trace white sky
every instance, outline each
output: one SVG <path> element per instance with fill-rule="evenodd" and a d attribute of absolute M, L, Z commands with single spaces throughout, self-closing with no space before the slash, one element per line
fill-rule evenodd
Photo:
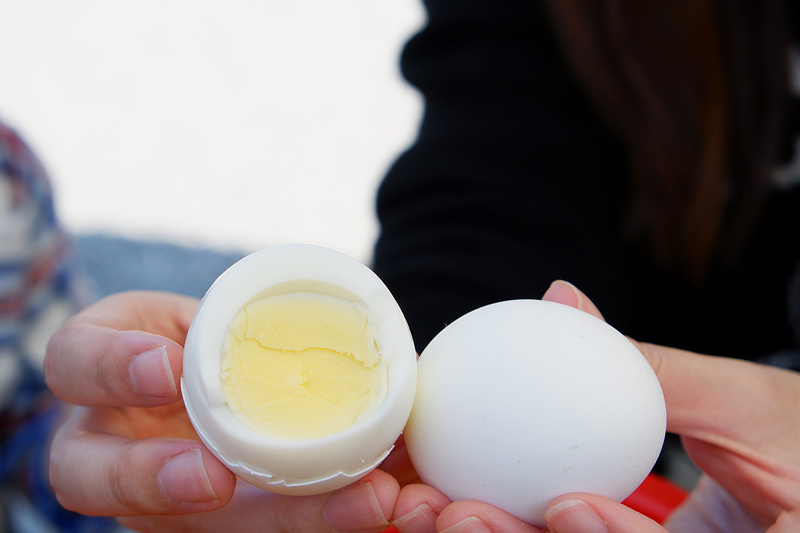
<path fill-rule="evenodd" d="M 77 232 L 99 231 L 248 251 L 272 244 L 312 241 L 366 260 L 377 229 L 374 214 L 374 190 L 387 167 L 414 136 L 421 109 L 420 97 L 399 78 L 398 59 L 403 42 L 424 23 L 424 14 L 417 0 L 12 0 L 0 2 L 0 115 L 28 139 L 49 169 L 56 189 L 58 211 L 68 228 Z"/>

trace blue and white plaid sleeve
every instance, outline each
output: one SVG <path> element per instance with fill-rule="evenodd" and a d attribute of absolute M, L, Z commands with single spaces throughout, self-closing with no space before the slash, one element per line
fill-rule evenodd
<path fill-rule="evenodd" d="M 59 415 L 59 404 L 46 389 L 43 378 L 42 365 L 47 340 L 62 322 L 88 301 L 88 293 L 76 269 L 71 241 L 57 222 L 50 182 L 44 168 L 25 143 L 12 129 L 0 123 L 0 530 L 13 533 L 84 532 L 107 532 L 117 528 L 112 519 L 86 517 L 66 511 L 58 505 L 47 481 L 47 452 L 48 438 Z"/>

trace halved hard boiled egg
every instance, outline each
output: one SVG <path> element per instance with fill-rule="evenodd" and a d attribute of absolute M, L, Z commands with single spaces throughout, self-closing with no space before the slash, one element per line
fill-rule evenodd
<path fill-rule="evenodd" d="M 345 486 L 370 472 L 388 455 L 407 422 L 413 403 L 416 385 L 416 351 L 404 316 L 388 289 L 370 269 L 350 257 L 322 247 L 300 244 L 272 247 L 253 253 L 233 265 L 216 280 L 200 303 L 190 327 L 185 346 L 181 385 L 186 408 L 200 440 L 240 478 L 272 492 L 303 495 L 326 492 Z"/>

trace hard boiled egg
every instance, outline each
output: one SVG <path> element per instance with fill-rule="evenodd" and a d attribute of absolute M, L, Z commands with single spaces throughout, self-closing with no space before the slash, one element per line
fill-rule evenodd
<path fill-rule="evenodd" d="M 266 490 L 287 494 L 313 494 L 337 489 L 366 475 L 388 455 L 406 423 L 413 404 L 416 382 L 416 353 L 406 321 L 388 289 L 369 268 L 349 257 L 329 249 L 307 245 L 289 245 L 268 248 L 247 256 L 224 272 L 206 293 L 195 314 L 186 338 L 181 386 L 185 405 L 195 430 L 207 447 L 239 477 Z"/>
<path fill-rule="evenodd" d="M 658 380 L 647 361 L 628 339 L 603 321 L 566 305 L 536 300 L 517 300 L 493 304 L 468 313 L 442 330 L 420 354 L 416 400 L 405 434 L 409 455 L 423 481 L 441 490 L 452 500 L 473 499 L 493 504 L 529 523 L 542 526 L 545 507 L 554 497 L 571 492 L 589 492 L 621 501 L 633 492 L 649 473 L 660 453 L 665 433 L 666 418 L 665 403 Z"/>

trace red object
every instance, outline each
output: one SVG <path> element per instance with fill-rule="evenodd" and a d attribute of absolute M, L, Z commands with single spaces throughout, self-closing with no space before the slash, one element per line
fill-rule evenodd
<path fill-rule="evenodd" d="M 622 502 L 626 505 L 662 524 L 673 510 L 683 502 L 688 495 L 687 491 L 671 482 L 667 479 L 652 472 L 632 495 Z"/>

